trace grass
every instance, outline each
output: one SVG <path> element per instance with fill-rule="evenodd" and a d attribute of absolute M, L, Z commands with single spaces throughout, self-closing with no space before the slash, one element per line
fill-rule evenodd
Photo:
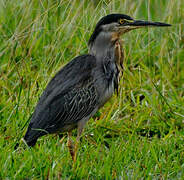
<path fill-rule="evenodd" d="M 184 75 L 184 0 L 153 1 L 147 0 L 99 1 L 60 1 L 56 0 L 48 1 L 42 1 L 0 0 L 0 150 L 0 179 L 183 179 L 184 175 Z M 28 150 L 22 142 L 15 152 L 14 146 L 23 136 L 27 128 L 29 119 L 40 96 L 49 81 L 61 67 L 75 57 L 88 52 L 87 42 L 97 21 L 104 15 L 114 12 L 128 14 L 137 19 L 147 19 L 155 21 L 161 21 L 172 24 L 172 28 L 155 28 L 135 30 L 123 37 L 126 55 L 124 65 L 125 69 L 119 92 L 119 96 L 115 95 L 88 123 L 83 134 L 78 154 L 77 162 L 73 166 L 66 144 L 67 139 L 64 134 L 62 143 L 58 136 L 51 135 L 42 137 L 34 148 Z M 73 141 L 76 137 L 76 131 L 73 131 Z"/>

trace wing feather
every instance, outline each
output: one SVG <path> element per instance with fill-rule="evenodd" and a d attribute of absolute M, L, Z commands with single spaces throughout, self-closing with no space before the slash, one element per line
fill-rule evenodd
<path fill-rule="evenodd" d="M 95 85 L 93 83 L 93 74 L 92 72 L 96 66 L 96 60 L 94 56 L 90 55 L 84 55 L 78 57 L 74 59 L 61 69 L 49 83 L 42 95 L 36 107 L 34 112 L 25 137 L 26 141 L 31 141 L 47 133 L 53 133 L 63 128 L 67 125 L 74 124 L 83 118 L 90 115 L 96 107 L 98 99 Z M 41 129 L 45 131 L 39 131 L 38 129 Z"/>

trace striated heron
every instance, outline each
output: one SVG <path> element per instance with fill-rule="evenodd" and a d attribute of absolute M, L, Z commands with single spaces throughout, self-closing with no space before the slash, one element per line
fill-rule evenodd
<path fill-rule="evenodd" d="M 59 132 L 68 132 L 68 144 L 73 160 L 75 160 L 76 156 L 77 145 L 84 127 L 89 118 L 95 114 L 99 108 L 103 106 L 111 97 L 115 91 L 118 91 L 119 80 L 123 71 L 123 62 L 124 56 L 122 48 L 122 41 L 120 40 L 120 36 L 131 30 L 149 26 L 170 26 L 170 24 L 138 20 L 135 20 L 129 16 L 122 14 L 110 14 L 100 19 L 100 20 L 97 24 L 88 42 L 89 50 L 89 54 L 78 56 L 71 61 L 60 70 L 49 83 L 43 93 L 35 109 L 24 139 L 28 146 L 34 146 L 38 138 L 44 135 Z M 71 136 L 71 132 L 76 127 L 78 131 L 75 147 L 72 145 Z"/>

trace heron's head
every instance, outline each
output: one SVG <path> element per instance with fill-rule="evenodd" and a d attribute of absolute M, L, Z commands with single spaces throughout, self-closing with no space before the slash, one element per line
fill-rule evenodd
<path fill-rule="evenodd" d="M 109 14 L 109 15 L 102 17 L 97 24 L 94 31 L 91 36 L 88 43 L 90 47 L 91 46 L 92 46 L 94 42 L 98 39 L 101 41 L 105 40 L 104 41 L 105 44 L 107 40 L 108 39 L 116 41 L 120 36 L 121 35 L 134 29 L 137 29 L 143 27 L 151 27 L 156 26 L 154 27 L 167 26 L 172 26 L 169 24 L 159 22 L 155 22 L 139 20 L 135 20 L 131 17 L 127 15 L 121 14 Z"/>

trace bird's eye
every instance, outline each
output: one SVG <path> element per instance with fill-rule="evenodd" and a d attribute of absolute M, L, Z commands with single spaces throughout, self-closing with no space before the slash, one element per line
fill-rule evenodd
<path fill-rule="evenodd" d="M 119 22 L 120 24 L 124 24 L 125 22 L 125 20 L 124 19 L 120 19 Z"/>

